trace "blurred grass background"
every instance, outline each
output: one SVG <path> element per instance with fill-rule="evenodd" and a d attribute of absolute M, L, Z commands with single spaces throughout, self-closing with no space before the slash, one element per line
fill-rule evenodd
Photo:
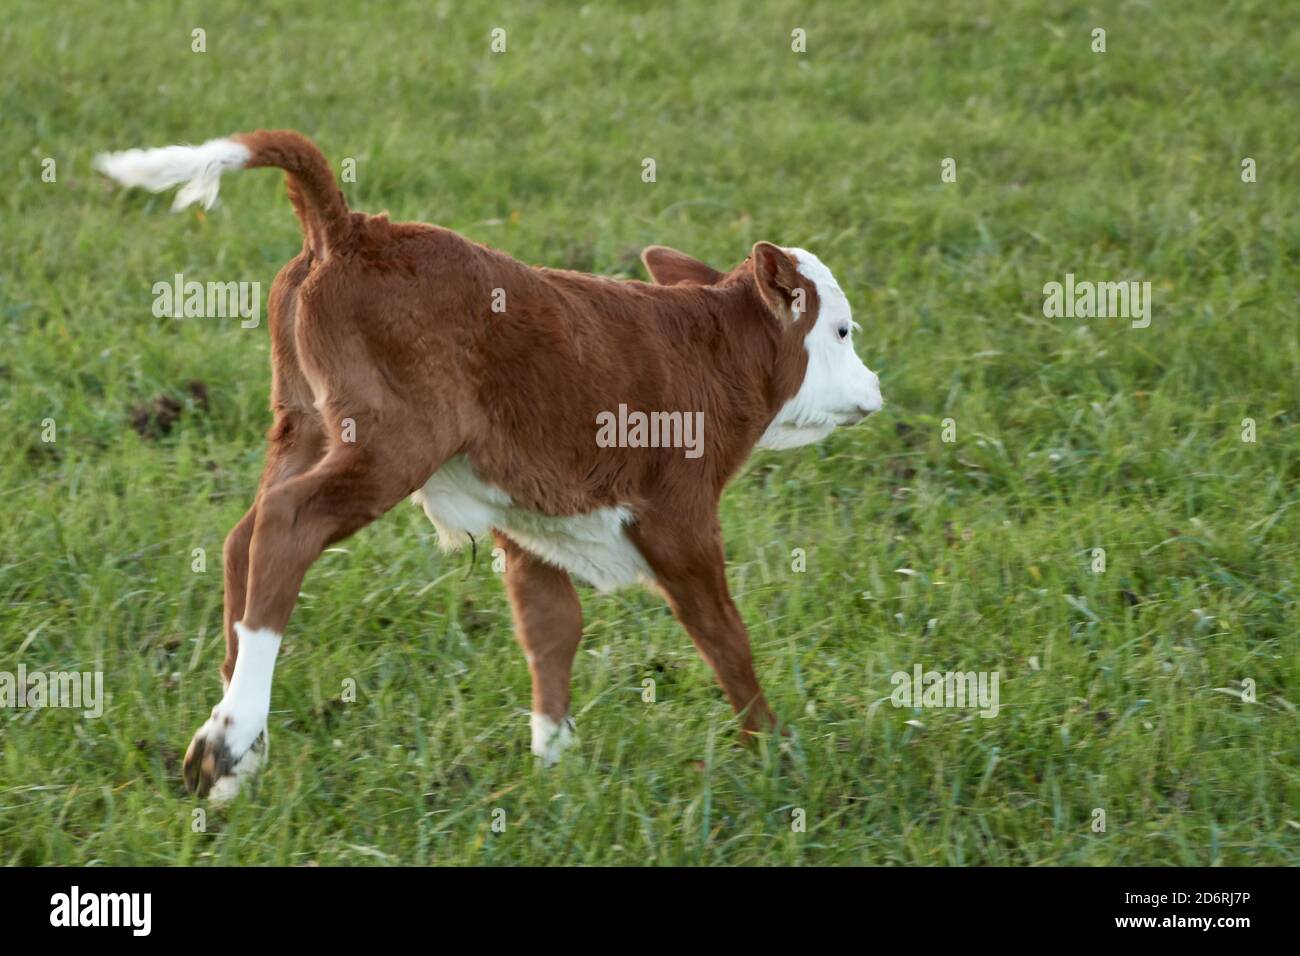
<path fill-rule="evenodd" d="M 0 198 L 0 407 L 10 438 L 0 464 L 0 670 L 103 670 L 110 701 L 100 721 L 67 711 L 0 710 L 0 863 L 1295 864 L 1300 837 L 1297 455 L 1300 11 L 1270 2 L 767 3 L 555 5 L 381 2 L 361 4 L 7 3 L 0 22 L 0 142 L 9 176 Z M 269 422 L 267 333 L 232 320 L 154 318 L 152 284 L 173 278 L 269 283 L 301 243 L 279 174 L 252 172 L 227 179 L 214 211 L 168 215 L 169 196 L 117 191 L 89 169 L 96 151 L 201 140 L 255 127 L 294 127 L 315 138 L 335 166 L 354 158 L 353 208 L 443 224 L 530 262 L 640 278 L 639 249 L 669 243 L 725 269 L 760 239 L 812 249 L 836 272 L 864 328 L 856 347 L 883 381 L 885 412 L 808 450 L 757 454 L 723 501 L 731 580 L 771 703 L 797 730 L 789 747 L 743 751 L 712 676 L 655 594 L 583 595 L 587 630 L 573 685 L 581 744 L 548 773 L 528 754 L 528 676 L 491 561 L 441 556 L 419 509 L 404 507 L 324 556 L 309 575 L 276 672 L 270 769 L 255 792 L 196 831 L 178 760 L 220 693 L 222 537 L 252 499 Z M 1043 318 L 1042 286 L 1070 272 L 1081 279 L 1153 283 L 1153 323 Z M 1001 714 L 893 708 L 890 673 L 924 668 L 1000 672 Z M 939 181 L 944 157 L 957 159 L 957 183 Z M 496 27 L 506 29 L 506 53 L 488 51 Z M 643 158 L 656 159 L 657 183 L 641 181 Z M 193 548 L 206 549 L 207 573 L 191 571 Z M 793 29 L 806 30 L 807 53 L 791 52 Z M 1245 157 L 1257 161 L 1257 183 L 1240 179 Z M 1095 547 L 1106 548 L 1106 573 L 1090 570 Z M 193 29 L 206 30 L 206 53 L 191 52 Z"/>

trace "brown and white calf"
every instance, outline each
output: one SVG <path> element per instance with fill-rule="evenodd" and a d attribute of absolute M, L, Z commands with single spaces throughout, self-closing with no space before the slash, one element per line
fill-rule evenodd
<path fill-rule="evenodd" d="M 532 672 L 532 750 L 549 763 L 571 739 L 570 670 L 581 635 L 581 609 L 570 573 L 605 591 L 639 582 L 656 584 L 716 675 L 749 735 L 775 723 L 754 673 L 746 630 L 728 592 L 718 510 L 721 491 L 755 447 L 788 448 L 814 442 L 882 407 L 879 381 L 854 353 L 850 305 L 830 271 L 810 252 L 758 242 L 745 262 L 725 274 L 665 246 L 648 247 L 642 259 L 655 284 L 528 266 L 444 228 L 351 212 L 320 150 L 295 131 L 255 131 L 205 143 L 102 155 L 96 167 L 125 185 L 159 190 L 181 185 L 175 207 L 215 202 L 220 174 L 242 168 L 279 167 L 306 237 L 302 250 L 277 276 L 269 296 L 274 421 L 257 499 L 225 540 L 225 695 L 193 738 L 184 761 L 185 783 L 200 794 L 227 799 L 264 759 L 273 665 L 305 573 L 323 549 L 364 527 L 408 497 L 422 504 L 446 550 L 491 533 L 506 555 L 504 578 L 517 633 Z M 597 440 L 598 425 L 617 412 L 691 416 L 703 425 L 694 451 Z"/>

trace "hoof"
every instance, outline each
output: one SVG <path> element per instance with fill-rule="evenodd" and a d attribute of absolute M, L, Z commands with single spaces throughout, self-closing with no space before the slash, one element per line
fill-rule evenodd
<path fill-rule="evenodd" d="M 563 751 L 572 744 L 577 729 L 571 716 L 566 716 L 558 723 L 544 715 L 533 713 L 531 717 L 531 749 L 533 754 L 541 758 L 545 767 L 553 766 L 559 759 Z"/>
<path fill-rule="evenodd" d="M 219 706 L 208 721 L 197 731 L 188 748 L 183 763 L 184 780 L 188 791 L 217 805 L 227 802 L 236 796 L 245 782 L 256 774 L 265 762 L 270 751 L 264 718 L 259 726 L 249 729 L 247 725 L 256 722 L 245 719 L 243 723 L 222 712 Z"/>

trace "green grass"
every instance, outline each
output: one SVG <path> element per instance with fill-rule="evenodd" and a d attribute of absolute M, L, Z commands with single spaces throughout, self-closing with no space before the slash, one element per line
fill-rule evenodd
<path fill-rule="evenodd" d="M 721 3 L 716 14 L 644 3 L 551 10 L 456 3 L 279 4 L 277 12 L 74 0 L 2 18 L 0 126 L 8 176 L 0 200 L 0 409 L 9 433 L 0 466 L 0 670 L 102 669 L 110 701 L 99 721 L 62 710 L 0 710 L 0 862 L 11 864 L 377 863 L 604 864 L 1295 864 L 1300 858 L 1300 611 L 1300 469 L 1296 97 L 1300 84 L 1300 17 L 1271 2 L 1107 3 L 1092 13 L 1048 3 Z M 531 262 L 639 277 L 638 250 L 664 242 L 729 268 L 760 238 L 814 249 L 838 275 L 864 328 L 856 345 L 883 381 L 885 412 L 813 448 L 756 455 L 723 499 L 730 577 L 771 702 L 796 731 L 788 745 L 745 750 L 710 674 L 656 595 L 583 593 L 587 629 L 573 684 L 581 744 L 553 771 L 537 769 L 527 747 L 528 676 L 490 560 L 442 557 L 419 510 L 405 505 L 321 559 L 308 576 L 275 678 L 270 769 L 254 792 L 194 831 L 179 756 L 219 695 L 222 537 L 251 501 L 268 421 L 268 336 L 231 320 L 154 318 L 151 285 L 173 277 L 269 283 L 301 241 L 278 174 L 229 177 L 213 212 L 168 215 L 169 197 L 114 190 L 89 169 L 97 150 L 193 141 L 256 127 L 293 126 L 316 138 L 333 163 L 357 159 L 354 208 L 440 223 Z M 1155 296 L 1153 325 L 1043 318 L 1042 287 L 1070 272 L 1085 280 L 1150 280 Z M 925 668 L 1000 672 L 1000 715 L 892 707 L 890 673 Z M 138 436 L 131 413 L 165 394 L 184 406 L 169 435 Z M 489 30 L 507 28 L 507 53 L 488 53 Z M 942 158 L 957 158 L 958 182 L 940 183 Z M 793 28 L 808 30 L 808 53 L 790 52 Z M 1107 53 L 1090 52 L 1093 27 L 1107 29 Z M 207 54 L 190 52 L 193 28 L 207 29 Z M 1241 182 L 1242 158 L 1257 160 L 1258 183 Z M 641 182 L 642 158 L 657 160 L 657 183 Z M 207 384 L 207 408 L 186 390 L 191 379 Z M 193 548 L 206 549 L 207 573 L 191 571 Z M 57 160 L 57 182 L 41 181 L 43 158 Z M 807 572 L 792 573 L 792 549 L 806 550 Z M 1091 572 L 1094 547 L 1106 548 L 1106 572 Z M 1255 419 L 1257 442 L 1241 441 L 1242 419 Z M 657 703 L 642 702 L 643 679 L 656 680 Z M 1254 680 L 1254 704 L 1232 689 Z"/>

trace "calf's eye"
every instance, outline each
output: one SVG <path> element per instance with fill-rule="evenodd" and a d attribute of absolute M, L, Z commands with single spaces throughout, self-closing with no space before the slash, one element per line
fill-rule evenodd
<path fill-rule="evenodd" d="M 837 331 L 838 337 L 842 340 L 847 338 L 851 329 L 848 324 L 840 325 Z"/>

